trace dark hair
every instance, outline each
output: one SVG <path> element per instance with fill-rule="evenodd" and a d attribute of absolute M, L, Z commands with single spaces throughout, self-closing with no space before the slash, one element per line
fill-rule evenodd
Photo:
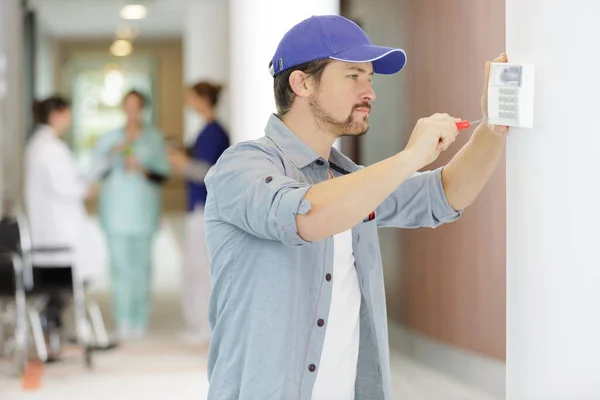
<path fill-rule="evenodd" d="M 148 105 L 149 101 L 148 101 L 147 97 L 140 92 L 136 90 L 130 90 L 130 91 L 126 93 L 123 99 L 122 103 L 124 103 L 126 99 L 130 97 L 130 96 L 134 96 L 138 98 L 141 104 L 142 108 L 143 108 Z"/>
<path fill-rule="evenodd" d="M 332 59 L 324 58 L 301 64 L 283 71 L 274 77 L 274 93 L 277 110 L 277 115 L 280 117 L 284 116 L 291 108 L 296 96 L 290 85 L 289 80 L 290 76 L 293 72 L 298 70 L 303 72 L 314 79 L 317 86 L 320 84 L 321 79 L 324 69 L 331 61 Z M 272 62 L 269 63 L 269 69 L 272 65 Z"/>
<path fill-rule="evenodd" d="M 36 101 L 33 103 L 32 110 L 34 122 L 38 124 L 48 124 L 50 116 L 53 112 L 58 111 L 62 111 L 69 108 L 69 102 L 65 99 L 61 97 L 57 96 L 53 96 L 41 101 Z"/>
<path fill-rule="evenodd" d="M 208 100 L 212 107 L 216 106 L 218 102 L 220 93 L 223 88 L 223 85 L 210 83 L 210 82 L 204 81 L 197 83 L 190 88 L 195 94 Z"/>

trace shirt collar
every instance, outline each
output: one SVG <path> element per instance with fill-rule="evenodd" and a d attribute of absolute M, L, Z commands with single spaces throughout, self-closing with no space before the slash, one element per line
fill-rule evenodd
<path fill-rule="evenodd" d="M 36 128 L 36 132 L 40 135 L 47 137 L 58 138 L 58 136 L 55 131 L 50 125 L 44 124 L 39 124 Z"/>
<path fill-rule="evenodd" d="M 50 125 L 46 124 L 38 124 L 37 129 L 43 132 L 54 133 L 54 130 Z"/>
<path fill-rule="evenodd" d="M 332 147 L 330 157 L 330 163 L 335 165 L 348 173 L 356 172 L 360 169 L 351 159 L 346 156 L 340 151 L 334 147 Z"/>
<path fill-rule="evenodd" d="M 274 114 L 272 114 L 265 129 L 266 136 L 272 140 L 275 144 L 291 161 L 299 170 L 322 158 L 319 154 L 303 141 L 292 131 Z M 349 172 L 354 172 L 359 168 L 348 158 L 335 148 L 331 147 L 330 160 L 322 160 L 326 162 L 330 161 L 339 167 Z"/>
<path fill-rule="evenodd" d="M 292 131 L 274 114 L 272 114 L 265 129 L 266 136 L 272 140 L 275 144 L 292 162 L 298 169 L 301 169 L 321 158 L 310 146 L 303 141 Z"/>

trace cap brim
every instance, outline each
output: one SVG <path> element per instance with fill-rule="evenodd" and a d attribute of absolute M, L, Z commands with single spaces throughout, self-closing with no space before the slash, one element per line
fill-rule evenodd
<path fill-rule="evenodd" d="M 330 57 L 332 59 L 344 62 L 357 63 L 372 62 L 374 72 L 380 74 L 393 74 L 402 70 L 406 63 L 406 53 L 401 49 L 369 45 L 362 45 L 342 52 Z"/>

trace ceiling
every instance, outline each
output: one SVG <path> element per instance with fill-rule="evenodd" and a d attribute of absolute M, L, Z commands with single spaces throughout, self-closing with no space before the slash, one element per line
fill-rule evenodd
<path fill-rule="evenodd" d="M 184 11 L 186 0 L 140 0 L 136 1 L 126 0 L 29 0 L 30 7 L 37 11 L 36 15 L 41 29 L 56 37 L 65 38 L 101 38 L 114 37 L 116 29 L 120 24 L 134 25 L 140 28 L 140 38 L 149 37 L 172 37 L 181 36 Z M 148 11 L 146 19 L 141 20 L 123 20 L 118 14 L 125 4 L 144 4 Z"/>

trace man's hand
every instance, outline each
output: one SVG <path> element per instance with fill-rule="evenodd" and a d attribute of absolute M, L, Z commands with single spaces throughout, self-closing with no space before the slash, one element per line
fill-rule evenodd
<path fill-rule="evenodd" d="M 417 170 L 427 165 L 436 160 L 441 152 L 446 150 L 454 141 L 458 133 L 456 123 L 462 120 L 451 117 L 447 114 L 435 114 L 429 117 L 420 119 L 417 123 L 412 133 L 408 143 L 404 151 L 411 155 L 411 157 L 415 162 L 415 166 Z"/>
<path fill-rule="evenodd" d="M 487 125 L 488 129 L 492 134 L 497 135 L 505 135 L 508 131 L 508 126 L 492 125 L 488 125 L 488 86 L 490 71 L 491 63 L 486 61 L 485 70 L 485 75 L 483 93 L 481 101 L 481 105 L 484 118 L 483 119 L 482 124 Z M 505 63 L 508 61 L 506 53 L 502 53 L 499 57 L 493 60 L 494 63 Z"/>

